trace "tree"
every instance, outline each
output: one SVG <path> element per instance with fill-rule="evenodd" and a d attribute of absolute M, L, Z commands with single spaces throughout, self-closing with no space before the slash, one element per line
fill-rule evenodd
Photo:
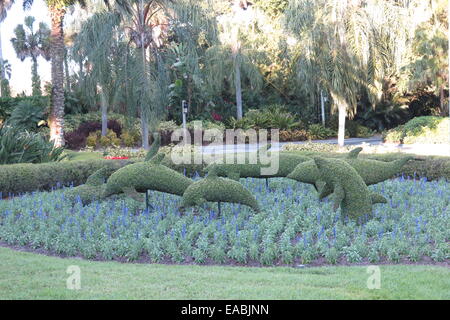
<path fill-rule="evenodd" d="M 4 75 L 2 79 L 0 81 L 1 81 L 0 85 L 1 89 L 1 97 L 10 97 L 11 92 L 10 94 L 9 80 L 11 77 L 11 64 L 7 61 L 9 60 L 0 60 L 0 74 Z"/>
<path fill-rule="evenodd" d="M 298 63 L 299 76 L 309 86 L 311 91 L 323 88 L 332 96 L 332 111 L 338 111 L 339 117 L 338 141 L 340 146 L 344 145 L 345 129 L 345 120 L 347 116 L 352 117 L 356 112 L 357 102 L 365 91 L 375 106 L 385 87 L 383 82 L 390 78 L 395 77 L 402 64 L 402 58 L 405 54 L 408 37 L 408 9 L 391 1 L 379 1 L 375 0 L 333 1 L 292 0 L 286 11 L 286 25 L 290 32 L 298 38 L 297 52 L 299 56 Z"/>
<path fill-rule="evenodd" d="M 65 51 L 63 23 L 67 8 L 77 2 L 84 6 L 85 4 L 84 0 L 45 0 L 50 14 L 51 21 L 50 44 L 51 74 L 52 83 L 51 108 L 49 119 L 50 133 L 50 138 L 54 143 L 57 148 L 65 144 L 64 137 L 64 61 Z M 23 0 L 23 5 L 24 9 L 28 9 L 33 5 L 33 0 Z"/>
<path fill-rule="evenodd" d="M 78 33 L 75 38 L 74 45 L 72 49 L 73 55 L 76 61 L 84 61 L 89 64 L 89 70 L 84 80 L 86 85 L 84 86 L 85 94 L 93 104 L 100 102 L 102 117 L 102 136 L 107 135 L 107 116 L 108 106 L 113 105 L 119 94 L 119 87 L 124 80 L 121 66 L 124 62 L 123 55 L 127 54 L 123 38 L 123 33 L 119 29 L 120 21 L 119 16 L 115 13 L 104 10 L 95 13 L 83 23 Z"/>
<path fill-rule="evenodd" d="M 219 43 L 213 46 L 206 51 L 206 59 L 210 90 L 214 92 L 222 92 L 224 85 L 224 80 L 234 85 L 234 92 L 236 97 L 237 119 L 241 119 L 243 115 L 242 88 L 242 79 L 245 78 L 250 84 L 252 90 L 256 90 L 260 88 L 262 83 L 262 78 L 258 68 L 254 62 L 255 56 L 259 54 L 249 43 L 245 41 L 245 35 L 252 27 L 256 12 L 247 5 L 243 6 L 240 1 L 234 1 L 233 12 L 218 17 L 219 30 Z"/>
<path fill-rule="evenodd" d="M 119 14 L 128 32 L 128 36 L 130 40 L 141 53 L 141 69 L 140 76 L 141 80 L 139 106 L 139 110 L 141 119 L 142 141 L 142 148 L 149 149 L 149 122 L 151 109 L 149 104 L 144 103 L 150 99 L 149 92 L 151 76 L 148 67 L 151 60 L 156 61 L 156 51 L 162 44 L 165 27 L 167 25 L 165 17 L 167 10 L 167 4 L 174 2 L 170 0 L 116 0 L 114 3 L 114 8 Z M 154 118 L 157 115 L 153 113 Z"/>
<path fill-rule="evenodd" d="M 447 8 L 448 2 L 443 0 L 433 0 L 429 2 L 430 18 L 426 21 L 420 24 L 416 30 L 413 38 L 409 64 L 405 68 L 408 73 L 410 87 L 415 88 L 429 86 L 440 98 L 440 113 L 443 117 L 449 114 L 448 105 L 446 102 L 445 91 L 448 87 L 449 76 L 448 51 L 449 47 L 448 40 L 448 16 Z"/>
<path fill-rule="evenodd" d="M 11 7 L 14 3 L 14 0 L 0 0 L 0 25 L 5 19 L 7 15 L 7 12 Z M 1 36 L 1 31 L 0 34 L 0 64 L 2 63 L 3 59 L 2 43 Z M 4 79 L 5 81 L 5 76 L 4 69 L 3 69 L 1 70 L 0 71 L 0 80 L 2 84 Z M 0 96 L 5 96 L 5 94 L 3 91 L 3 86 L 0 86 Z M 9 91 L 9 85 L 7 88 L 8 88 Z"/>
<path fill-rule="evenodd" d="M 32 95 L 41 95 L 41 87 L 40 78 L 38 74 L 38 57 L 41 56 L 48 60 L 50 59 L 49 53 L 50 49 L 50 45 L 49 41 L 50 35 L 50 31 L 45 23 L 39 23 L 39 28 L 35 31 L 33 27 L 35 20 L 35 18 L 31 16 L 26 16 L 24 24 L 19 24 L 14 30 L 15 36 L 11 40 L 14 49 L 19 59 L 23 61 L 27 58 L 31 58 L 32 62 L 32 68 L 31 72 L 32 76 Z"/>

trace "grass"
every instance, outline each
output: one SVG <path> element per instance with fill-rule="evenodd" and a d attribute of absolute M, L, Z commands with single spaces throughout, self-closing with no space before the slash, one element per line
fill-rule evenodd
<path fill-rule="evenodd" d="M 96 160 L 103 159 L 102 153 L 100 152 L 79 152 L 70 150 L 66 150 L 64 154 L 67 154 L 67 160 L 73 161 L 88 160 Z"/>
<path fill-rule="evenodd" d="M 366 271 L 366 267 L 360 266 L 347 267 L 285 268 L 256 268 L 209 266 L 138 264 L 123 264 L 116 262 L 95 262 L 78 259 L 65 259 L 12 250 L 8 248 L 0 248 L 0 299 L 450 299 L 450 268 L 434 266 L 381 265 L 381 289 L 367 289 L 367 280 L 370 275 Z M 66 289 L 67 266 L 78 265 L 81 271 L 81 290 Z"/>

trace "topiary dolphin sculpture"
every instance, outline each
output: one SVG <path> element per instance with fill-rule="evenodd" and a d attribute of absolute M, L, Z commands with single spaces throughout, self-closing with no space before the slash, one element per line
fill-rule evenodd
<path fill-rule="evenodd" d="M 272 174 L 264 174 L 264 170 L 269 168 L 271 164 L 263 164 L 263 162 L 260 155 L 263 149 L 267 149 L 271 146 L 269 145 L 257 151 L 256 157 L 257 163 L 253 164 L 249 163 L 250 155 L 245 153 L 245 164 L 233 163 L 213 163 L 206 167 L 205 171 L 209 173 L 212 166 L 214 166 L 214 170 L 217 176 L 224 177 L 238 181 L 241 178 L 262 178 L 285 177 L 293 171 L 298 164 L 311 160 L 311 158 L 295 154 L 279 152 L 274 153 L 270 152 L 267 153 L 267 158 L 270 159 L 278 158 L 278 170 Z"/>
<path fill-rule="evenodd" d="M 161 164 L 165 156 L 164 154 L 156 154 L 150 161 L 146 161 L 129 165 L 118 170 L 109 177 L 103 195 L 105 197 L 115 194 L 123 193 L 137 201 L 145 201 L 140 193 L 146 193 L 148 189 L 182 196 L 187 187 L 193 183 L 192 180 L 173 170 Z"/>
<path fill-rule="evenodd" d="M 401 159 L 390 162 L 366 159 L 358 159 L 357 157 L 362 148 L 356 148 L 350 152 L 344 160 L 346 162 L 354 168 L 362 178 L 366 185 L 373 185 L 389 179 L 399 172 L 406 163 L 414 157 L 407 156 Z M 324 185 L 320 180 L 320 173 L 314 161 L 308 161 L 300 164 L 286 177 L 304 183 L 313 184 L 318 191 Z M 322 198 L 328 196 L 333 191 L 328 188 L 319 191 L 321 191 Z"/>
<path fill-rule="evenodd" d="M 256 212 L 261 212 L 256 198 L 240 183 L 230 179 L 218 177 L 213 165 L 211 166 L 207 177 L 192 184 L 187 188 L 183 195 L 181 209 L 189 208 L 189 207 L 201 205 L 206 202 L 222 202 L 239 203 L 250 207 Z"/>
<path fill-rule="evenodd" d="M 74 201 L 79 196 L 82 203 L 86 205 L 94 201 L 103 199 L 103 194 L 106 180 L 110 177 L 110 175 L 116 171 L 120 168 L 128 164 L 130 161 L 120 162 L 116 162 L 111 166 L 106 166 L 96 171 L 90 176 L 88 178 L 85 184 L 69 189 L 65 193 L 66 198 L 71 201 Z"/>
<path fill-rule="evenodd" d="M 372 204 L 379 203 L 385 203 L 388 201 L 382 196 L 371 192 L 361 177 L 351 165 L 345 161 L 340 159 L 327 159 L 315 156 L 314 161 L 320 173 L 320 180 L 325 182 L 324 191 L 328 186 L 333 192 L 333 209 L 336 210 L 340 205 L 342 214 L 356 220 L 359 217 L 365 214 L 371 214 L 372 210 Z"/>

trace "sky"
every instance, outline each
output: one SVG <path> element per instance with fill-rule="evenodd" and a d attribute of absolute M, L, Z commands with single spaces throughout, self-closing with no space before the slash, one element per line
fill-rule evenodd
<path fill-rule="evenodd" d="M 0 27 L 3 55 L 3 59 L 8 60 L 11 65 L 12 74 L 10 81 L 10 85 L 13 96 L 24 91 L 28 94 L 31 94 L 31 59 L 27 58 L 23 62 L 19 59 L 18 59 L 11 43 L 10 39 L 14 37 L 14 30 L 17 25 L 24 23 L 24 19 L 27 15 L 31 15 L 36 18 L 35 25 L 36 29 L 40 21 L 41 22 L 45 22 L 50 28 L 50 20 L 47 8 L 43 0 L 34 0 L 34 3 L 30 10 L 24 11 L 22 7 L 22 0 L 16 0 L 10 10 L 8 11 L 6 19 L 1 23 Z M 50 73 L 50 62 L 41 57 L 38 60 L 38 71 L 41 78 L 41 85 L 43 86 L 46 81 L 50 81 L 51 76 Z"/>

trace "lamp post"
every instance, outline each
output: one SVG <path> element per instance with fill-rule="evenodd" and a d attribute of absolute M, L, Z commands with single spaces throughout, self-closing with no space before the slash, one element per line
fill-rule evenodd
<path fill-rule="evenodd" d="M 183 142 L 185 145 L 186 141 L 186 135 L 187 127 L 186 122 L 188 110 L 188 104 L 186 100 L 182 100 L 182 112 L 183 130 Z"/>

